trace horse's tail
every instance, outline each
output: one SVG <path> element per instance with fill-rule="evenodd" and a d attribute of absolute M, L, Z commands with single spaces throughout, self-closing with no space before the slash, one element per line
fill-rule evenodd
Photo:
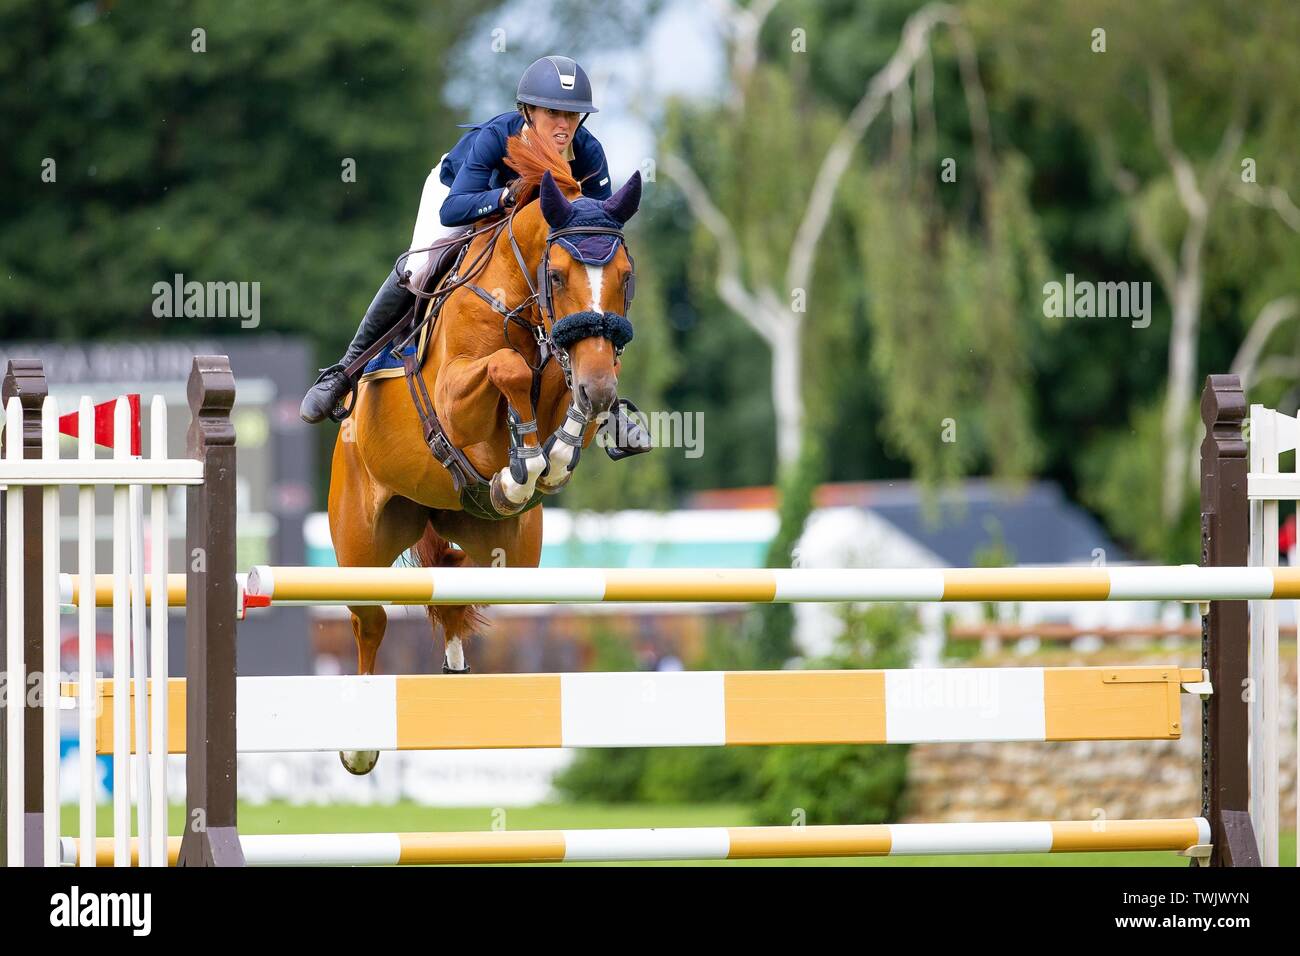
<path fill-rule="evenodd" d="M 417 566 L 429 568 L 473 566 L 467 554 L 437 533 L 430 521 L 417 543 L 410 548 L 411 558 Z M 436 627 L 441 624 L 446 639 L 467 637 L 486 625 L 486 619 L 481 610 L 482 605 L 429 605 L 426 609 L 431 623 Z"/>

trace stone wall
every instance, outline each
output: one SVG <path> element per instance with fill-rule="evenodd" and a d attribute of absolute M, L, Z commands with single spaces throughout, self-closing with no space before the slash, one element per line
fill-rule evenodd
<path fill-rule="evenodd" d="M 1100 813 L 1112 819 L 1189 817 L 1200 814 L 1200 697 L 1182 695 L 1183 738 L 1173 741 L 935 744 L 913 745 L 909 759 L 907 822 L 942 822 L 1093 819 Z M 1296 660 L 1289 648 L 1283 648 L 1280 753 L 1281 761 L 1282 829 L 1293 829 L 1296 821 Z M 1068 666 L 1103 663 L 1101 659 L 1063 658 L 1056 654 L 1050 661 L 1028 657 L 977 662 L 983 666 Z M 1162 656 L 1145 655 L 1122 660 L 1115 654 L 1105 655 L 1105 663 L 1200 665 L 1194 653 L 1184 650 Z"/>

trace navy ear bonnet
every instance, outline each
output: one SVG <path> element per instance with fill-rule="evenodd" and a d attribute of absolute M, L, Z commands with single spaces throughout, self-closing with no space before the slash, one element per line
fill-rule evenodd
<path fill-rule="evenodd" d="M 589 265 L 604 265 L 610 262 L 615 255 L 622 240 L 618 236 L 600 233 L 566 235 L 555 239 L 576 261 Z M 605 210 L 601 201 L 583 197 L 570 203 L 570 214 L 562 224 L 553 226 L 553 230 L 587 227 L 622 229 L 623 223 L 611 215 Z"/>
<path fill-rule="evenodd" d="M 635 173 L 617 193 L 604 201 L 583 197 L 571 201 L 566 198 L 547 171 L 540 182 L 539 199 L 543 216 L 550 229 L 547 239 L 547 250 L 539 264 L 537 290 L 546 311 L 554 315 L 548 269 L 550 244 L 560 244 L 575 261 L 591 266 L 605 266 L 613 259 L 624 240 L 621 230 L 638 208 L 641 192 L 640 174 Z M 564 316 L 554 321 L 550 339 L 558 349 L 565 350 L 583 338 L 606 337 L 619 352 L 633 337 L 632 325 L 625 316 L 612 312 L 599 313 L 590 310 Z M 630 306 L 635 289 L 634 269 L 623 279 L 624 311 Z"/>

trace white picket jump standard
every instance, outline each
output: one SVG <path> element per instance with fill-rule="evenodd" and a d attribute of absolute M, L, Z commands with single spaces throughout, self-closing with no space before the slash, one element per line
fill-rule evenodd
<path fill-rule="evenodd" d="M 1251 609 L 1250 672 L 1258 676 L 1250 705 L 1251 793 L 1251 814 L 1260 844 L 1263 865 L 1278 866 L 1280 819 L 1279 774 L 1265 772 L 1265 768 L 1278 767 L 1280 704 L 1280 673 L 1278 607 L 1273 601 L 1253 602 Z M 1249 564 L 1269 568 L 1278 564 L 1280 511 L 1279 500 L 1300 499 L 1300 473 L 1280 472 L 1280 455 L 1300 448 L 1300 419 L 1255 404 L 1250 406 L 1249 472 L 1247 482 L 1251 526 Z M 1300 827 L 1300 806 L 1296 824 Z M 1300 787 L 1300 768 L 1296 784 Z"/>
<path fill-rule="evenodd" d="M 24 554 L 23 503 L 21 494 L 7 494 L 6 499 L 6 653 L 10 668 L 6 676 L 6 755 L 9 762 L 6 786 L 8 867 L 23 866 L 25 848 L 24 815 L 24 711 L 26 688 L 21 676 L 15 681 L 12 662 L 24 661 L 24 601 L 23 586 Z M 5 442 L 5 465 L 7 470 L 22 463 L 23 447 L 21 436 L 22 409 L 19 399 L 15 397 L 8 401 L 5 417 L 11 431 Z"/>
<path fill-rule="evenodd" d="M 135 853 L 130 834 L 131 767 L 131 676 L 134 664 L 139 691 L 135 720 L 150 732 L 137 735 L 139 822 L 146 865 L 167 866 L 165 770 L 167 730 L 167 694 L 154 695 L 150 714 L 145 711 L 146 648 L 152 645 L 155 673 L 166 674 L 167 601 L 154 608 L 152 642 L 146 642 L 143 555 L 143 485 L 151 486 L 153 588 L 174 591 L 167 569 L 167 487 L 201 484 L 205 476 L 202 461 L 167 458 L 165 406 L 161 397 L 153 398 L 151 457 L 131 458 L 131 405 L 120 398 L 113 408 L 113 450 L 110 458 L 95 456 L 95 407 L 88 396 L 78 402 L 78 441 L 76 458 L 61 458 L 58 400 L 47 395 L 41 409 L 41 456 L 24 459 L 23 414 L 20 398 L 14 397 L 1 410 L 6 452 L 0 462 L 0 488 L 6 490 L 6 655 L 8 660 L 5 746 L 8 865 L 23 866 L 27 855 L 24 798 L 26 695 L 22 678 L 25 634 L 24 579 L 33 569 L 26 567 L 24 548 L 24 488 L 40 487 L 43 544 L 40 565 L 44 606 L 41 629 L 40 696 L 43 753 L 41 810 L 44 820 L 41 855 L 46 865 L 57 865 L 72 841 L 59 836 L 60 612 L 69 592 L 90 591 L 98 598 L 78 606 L 78 673 L 93 680 L 96 673 L 97 606 L 112 608 L 113 657 L 112 698 L 114 775 L 114 838 L 99 842 L 96 835 L 97 741 L 97 699 L 89 694 L 78 703 L 80 843 L 100 847 L 99 862 L 126 865 Z M 78 569 L 75 576 L 59 572 L 59 490 L 68 486 L 77 488 Z M 110 485 L 113 491 L 113 574 L 96 576 L 95 489 Z M 81 853 L 81 865 L 96 866 L 96 853 Z"/>

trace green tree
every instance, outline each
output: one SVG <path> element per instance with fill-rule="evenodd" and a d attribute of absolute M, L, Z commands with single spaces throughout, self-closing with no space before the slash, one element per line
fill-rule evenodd
<path fill-rule="evenodd" d="M 7 0 L 0 4 L 0 125 L 9 135 L 0 162 L 0 336 L 78 339 L 241 332 L 238 319 L 160 318 L 153 313 L 154 285 L 179 273 L 192 280 L 259 282 L 261 325 L 247 333 L 307 333 L 331 360 L 341 351 L 385 271 L 408 242 L 423 179 L 455 137 L 454 117 L 442 104 L 443 55 L 483 3 L 450 0 L 434 6 L 414 0 L 342 6 L 317 0 L 288 4 L 203 0 L 163 4 L 59 3 Z"/>
<path fill-rule="evenodd" d="M 890 39 L 889 47 L 854 56 L 858 92 L 848 111 L 819 95 L 803 64 L 833 59 L 816 44 L 835 46 L 844 8 L 797 5 L 789 34 L 774 27 L 763 43 L 765 18 L 784 10 L 776 4 L 755 4 L 747 9 L 728 4 L 731 87 L 724 103 L 672 108 L 664 135 L 664 169 L 681 191 L 696 221 L 692 286 L 747 323 L 770 352 L 770 398 L 775 420 L 776 479 L 781 493 L 781 527 L 768 555 L 770 565 L 788 565 L 818 484 L 833 472 L 830 436 L 848 432 L 854 443 L 877 422 L 888 449 L 924 481 L 949 480 L 985 467 L 1011 479 L 1028 473 L 1038 459 L 1027 398 L 1028 354 L 1036 317 L 1029 294 L 1046 261 L 1025 195 L 1024 163 L 994 154 L 975 47 L 957 10 L 944 4 L 890 5 L 896 24 L 872 26 Z M 960 99 L 968 116 L 968 173 L 957 179 L 942 178 L 935 93 L 936 58 L 942 56 L 946 94 Z M 789 647 L 790 614 L 775 607 L 762 612 L 763 645 L 776 656 Z M 866 354 L 876 403 L 846 404 L 845 393 L 858 399 Z M 806 58 L 804 40 L 817 50 Z"/>
<path fill-rule="evenodd" d="M 1102 0 L 1046 5 L 1017 1 L 971 3 L 969 15 L 989 51 L 1001 108 L 1068 126 L 1068 144 L 1088 159 L 1072 183 L 1055 176 L 1052 185 L 1091 193 L 1095 210 L 1066 256 L 1055 256 L 1063 272 L 1110 281 L 1151 277 L 1164 300 L 1149 328 L 1093 327 L 1088 343 L 1115 353 L 1122 371 L 1140 375 L 1148 385 L 1126 411 L 1132 418 L 1131 446 L 1101 434 L 1084 451 L 1088 499 L 1103 509 L 1120 532 L 1148 552 L 1183 558 L 1194 537 L 1194 502 L 1190 501 L 1196 432 L 1194 401 L 1200 373 L 1233 367 L 1273 388 L 1300 375 L 1293 349 L 1300 336 L 1293 324 L 1300 307 L 1294 280 L 1300 217 L 1293 200 L 1300 183 L 1294 161 L 1294 125 L 1300 109 L 1300 56 L 1290 38 L 1300 30 L 1300 9 L 1285 0 L 1244 5 L 1223 1 L 1187 5 L 1167 0 L 1139 4 Z M 1113 479 L 1117 470 L 1135 478 L 1141 456 L 1157 459 L 1142 485 L 1120 488 Z M 1266 323 L 1258 348 L 1241 351 L 1243 329 Z M 1082 368 L 1094 385 L 1116 375 L 1094 361 Z M 1136 515 L 1130 503 L 1144 499 L 1160 505 Z M 1120 252 L 1128 261 L 1107 257 L 1099 270 L 1096 251 Z M 1153 434 L 1147 409 L 1157 404 L 1159 428 Z M 1125 459 L 1119 470 L 1106 467 L 1107 454 Z"/>

